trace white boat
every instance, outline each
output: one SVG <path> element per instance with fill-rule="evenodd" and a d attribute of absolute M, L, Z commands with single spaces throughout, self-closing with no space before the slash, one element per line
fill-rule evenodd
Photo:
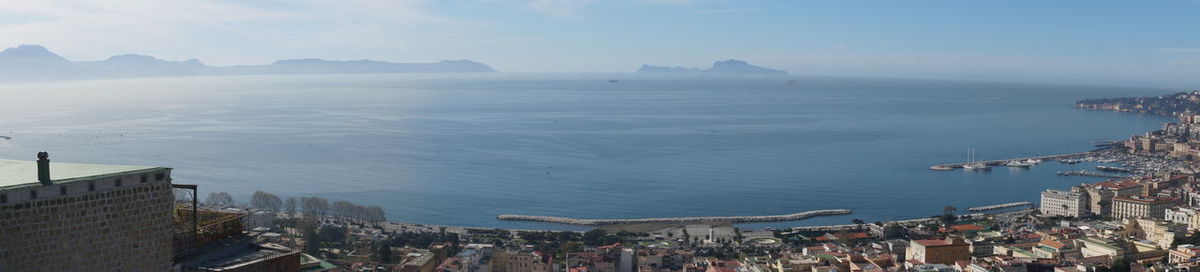
<path fill-rule="evenodd" d="M 975 162 L 977 163 L 972 163 L 966 164 L 962 167 L 967 170 L 982 171 L 987 171 L 991 169 L 991 167 L 983 163 Z"/>
<path fill-rule="evenodd" d="M 975 160 L 974 152 L 973 148 L 968 148 L 968 163 L 964 164 L 963 167 L 965 170 L 982 171 L 990 171 L 991 167 L 984 163 Z"/>
<path fill-rule="evenodd" d="M 1026 161 L 1012 160 L 1014 161 L 1008 161 L 1005 165 L 1005 166 L 1012 167 L 1027 168 L 1035 164 L 1031 163 L 1030 163 Z"/>
<path fill-rule="evenodd" d="M 1028 159 L 1024 161 L 1024 163 L 1032 165 L 1035 165 L 1043 162 L 1042 160 L 1038 159 Z"/>

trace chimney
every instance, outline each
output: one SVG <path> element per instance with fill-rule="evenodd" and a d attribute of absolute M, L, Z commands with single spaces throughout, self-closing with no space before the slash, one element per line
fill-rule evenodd
<path fill-rule="evenodd" d="M 48 156 L 48 152 L 43 152 L 37 153 L 38 161 L 37 159 L 38 175 L 38 179 L 42 185 L 51 185 L 50 170 Z"/>

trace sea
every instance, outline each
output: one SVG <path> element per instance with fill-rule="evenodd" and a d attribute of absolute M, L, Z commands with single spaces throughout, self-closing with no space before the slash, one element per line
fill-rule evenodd
<path fill-rule="evenodd" d="M 849 224 L 853 218 L 869 222 L 926 217 L 939 214 L 947 204 L 959 209 L 1018 201 L 1038 201 L 1040 191 L 1104 180 L 1100 178 L 1056 176 L 1057 171 L 1088 170 L 1095 165 L 1046 162 L 1025 170 L 996 167 L 991 172 L 931 171 L 929 165 L 965 161 L 970 147 L 984 160 L 1090 151 L 1097 141 L 1120 140 L 1159 128 L 1169 117 L 1072 108 L 1075 101 L 1087 98 L 1159 95 L 1181 90 L 1158 88 L 836 77 L 773 76 L 725 77 L 686 75 L 588 74 L 345 74 L 156 78 L 0 84 L 0 137 L 0 159 L 35 160 L 37 151 L 49 151 L 51 161 L 172 167 L 174 183 L 198 184 L 201 197 L 213 192 L 228 192 L 243 203 L 257 190 L 288 197 L 313 196 L 383 207 L 391 221 L 468 227 L 579 230 L 587 227 L 494 219 L 499 213 L 594 218 L 773 215 L 820 209 L 851 209 L 854 214 L 785 222 L 742 224 L 748 228 Z"/>

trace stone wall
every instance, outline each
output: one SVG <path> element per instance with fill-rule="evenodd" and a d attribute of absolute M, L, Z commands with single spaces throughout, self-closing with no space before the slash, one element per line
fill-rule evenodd
<path fill-rule="evenodd" d="M 170 186 L 169 169 L 159 169 L 151 172 L 125 176 L 126 183 L 115 186 L 104 186 L 102 190 L 71 190 L 70 194 L 47 194 L 54 197 L 43 197 L 0 205 L 0 271 L 169 271 L 172 267 L 172 222 L 174 197 Z M 73 181 L 70 185 L 88 184 L 92 181 Z M 165 178 L 142 179 L 148 175 Z M 48 185 L 44 187 L 55 187 L 60 185 Z M 48 190 L 57 193 L 58 189 Z"/>

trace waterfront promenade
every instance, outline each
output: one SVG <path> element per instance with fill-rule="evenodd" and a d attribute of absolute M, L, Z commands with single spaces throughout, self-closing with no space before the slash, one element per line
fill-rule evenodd
<path fill-rule="evenodd" d="M 782 215 L 752 216 L 724 216 L 702 217 L 682 217 L 660 218 L 625 219 L 579 219 L 563 217 L 506 214 L 497 216 L 498 220 L 519 221 L 530 221 L 577 225 L 588 225 L 592 226 L 601 225 L 626 224 L 659 223 L 685 223 L 708 222 L 750 223 L 755 222 L 788 221 L 800 220 L 818 216 L 843 215 L 852 214 L 852 210 L 842 209 L 832 209 L 830 210 L 818 210 Z"/>

